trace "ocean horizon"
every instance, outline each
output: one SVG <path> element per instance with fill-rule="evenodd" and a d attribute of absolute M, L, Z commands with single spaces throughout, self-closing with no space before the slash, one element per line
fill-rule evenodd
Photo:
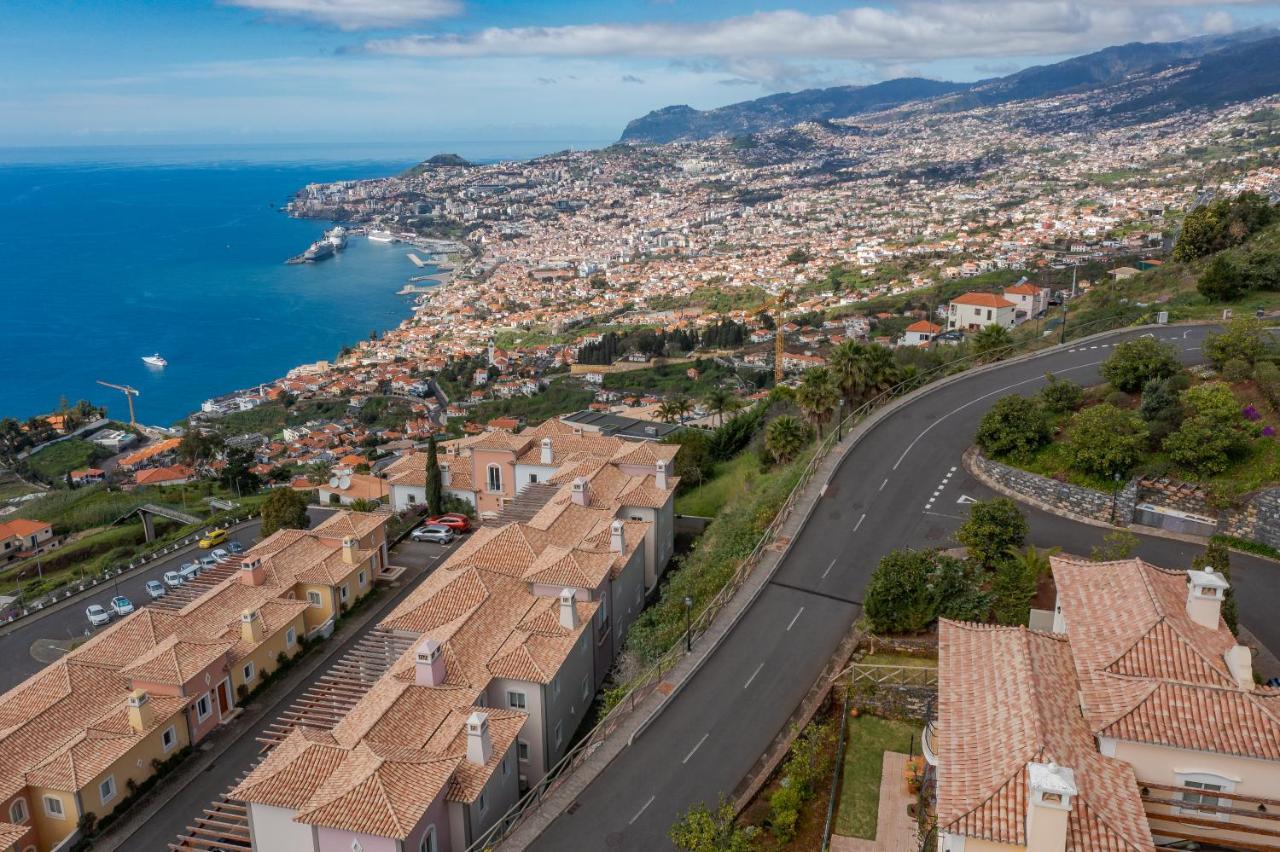
<path fill-rule="evenodd" d="M 0 149 L 0 289 L 12 307 L 0 341 L 0 416 L 29 417 L 82 398 L 107 406 L 111 417 L 128 418 L 121 393 L 98 385 L 97 380 L 138 388 L 137 415 L 141 423 L 167 426 L 198 409 L 204 399 L 278 378 L 299 364 L 333 358 L 343 346 L 394 327 L 411 314 L 412 298 L 396 295 L 409 278 L 434 271 L 413 266 L 403 245 L 376 243 L 355 236 L 338 256 L 315 264 L 285 265 L 284 260 L 301 252 L 332 223 L 289 218 L 280 208 L 306 183 L 376 177 L 399 172 L 431 154 L 410 154 L 407 148 L 343 146 L 149 146 L 145 148 Z M 170 364 L 162 370 L 146 366 L 140 358 L 159 352 Z M 514 150 L 479 160 L 517 159 L 538 154 Z"/>

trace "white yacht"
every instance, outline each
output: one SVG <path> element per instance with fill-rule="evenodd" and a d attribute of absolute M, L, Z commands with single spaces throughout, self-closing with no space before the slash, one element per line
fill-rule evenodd
<path fill-rule="evenodd" d="M 149 366 L 158 367 L 166 367 L 168 362 L 159 354 L 158 353 L 151 355 L 142 357 L 142 361 Z"/>
<path fill-rule="evenodd" d="M 367 239 L 371 241 L 388 243 L 397 241 L 397 239 L 391 232 L 383 230 L 370 230 L 367 234 Z"/>

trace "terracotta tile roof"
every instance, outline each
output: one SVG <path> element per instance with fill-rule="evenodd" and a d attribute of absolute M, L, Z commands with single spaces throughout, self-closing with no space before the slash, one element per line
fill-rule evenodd
<path fill-rule="evenodd" d="M 312 530 L 318 536 L 341 538 L 347 536 L 363 538 L 388 522 L 390 515 L 383 512 L 370 512 L 342 511 L 329 516 Z"/>
<path fill-rule="evenodd" d="M 1077 682 L 1067 637 L 1020 629 L 942 621 L 939 636 L 939 755 L 937 799 L 939 829 L 1003 844 L 1025 845 L 1028 792 L 1027 764 L 1051 762 L 1073 769 L 1078 790 L 1068 822 L 1068 850 L 1074 852 L 1154 850 L 1132 768 L 1122 761 L 1101 756 L 1076 704 Z"/>
<path fill-rule="evenodd" d="M 321 785 L 334 773 L 344 760 L 346 752 L 335 744 L 328 733 L 299 725 L 257 765 L 228 796 L 236 800 L 296 810 L 305 806 Z"/>
<path fill-rule="evenodd" d="M 991 308 L 1002 308 L 1013 307 L 1014 303 L 1007 300 L 1002 297 L 992 293 L 972 292 L 951 299 L 951 304 L 957 304 Z"/>
<path fill-rule="evenodd" d="M 0 822 L 0 848 L 7 848 L 11 846 L 15 846 L 26 834 L 30 830 L 30 826 L 4 822 Z"/>
<path fill-rule="evenodd" d="M 1137 559 L 1097 563 L 1054 556 L 1052 564 L 1062 612 L 1071 641 L 1085 715 L 1095 734 L 1176 747 L 1280 761 L 1280 690 L 1261 688 L 1240 690 L 1226 665 L 1223 655 L 1237 643 L 1222 620 L 1214 630 L 1196 623 L 1186 612 L 1187 573 L 1162 569 Z"/>
<path fill-rule="evenodd" d="M 10 537 L 25 537 L 51 529 L 51 524 L 41 521 L 18 518 L 0 523 L 0 540 Z"/>
<path fill-rule="evenodd" d="M 905 332 L 928 333 L 933 334 L 941 331 L 941 326 L 932 323 L 926 320 L 920 320 L 907 326 Z"/>
<path fill-rule="evenodd" d="M 234 641 L 225 639 L 201 640 L 182 639 L 173 634 L 119 672 L 130 679 L 152 683 L 182 685 L 228 653 L 234 645 Z"/>

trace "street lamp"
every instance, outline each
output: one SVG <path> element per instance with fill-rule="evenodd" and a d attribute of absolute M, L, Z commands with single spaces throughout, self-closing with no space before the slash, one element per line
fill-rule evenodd
<path fill-rule="evenodd" d="M 691 638 L 691 608 L 693 604 L 693 600 L 691 596 L 685 596 L 683 600 L 685 609 L 686 623 L 686 652 L 691 653 L 692 647 Z"/>
<path fill-rule="evenodd" d="M 842 396 L 838 401 L 837 424 L 838 433 L 837 442 L 841 441 L 843 437 L 843 409 L 845 404 L 845 400 Z"/>
<path fill-rule="evenodd" d="M 1118 525 L 1118 493 L 1120 489 L 1121 476 L 1120 472 L 1113 473 L 1115 484 L 1113 491 L 1113 496 L 1111 512 L 1112 525 Z"/>

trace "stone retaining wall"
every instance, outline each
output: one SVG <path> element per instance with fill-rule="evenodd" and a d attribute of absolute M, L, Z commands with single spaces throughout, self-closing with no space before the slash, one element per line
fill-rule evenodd
<path fill-rule="evenodd" d="M 1059 512 L 1093 519 L 1106 523 L 1113 523 L 1118 519 L 1125 525 L 1132 519 L 1137 499 L 1137 483 L 1134 479 L 1124 484 L 1117 494 L 1107 493 L 1062 482 L 1022 470 L 987 458 L 982 453 L 974 451 L 971 457 L 972 464 L 981 474 L 1005 488 Z"/>
<path fill-rule="evenodd" d="M 1254 493 L 1242 507 L 1229 509 L 1221 513 L 1218 520 L 1218 531 L 1226 535 L 1258 542 L 1280 549 L 1280 488 L 1270 488 Z"/>

